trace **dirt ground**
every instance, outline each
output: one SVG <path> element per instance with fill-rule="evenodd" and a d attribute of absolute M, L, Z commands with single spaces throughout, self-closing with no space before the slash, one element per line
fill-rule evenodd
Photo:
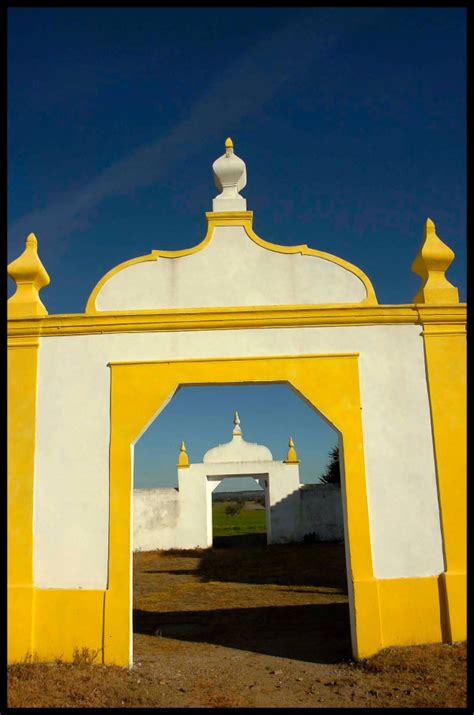
<path fill-rule="evenodd" d="M 8 703 L 10 707 L 281 707 L 466 707 L 466 644 L 421 646 L 386 650 L 358 664 L 351 660 L 348 605 L 343 544 L 265 545 L 257 536 L 216 538 L 214 549 L 177 552 L 145 552 L 134 555 L 134 669 L 85 664 L 18 664 L 8 668 Z"/>

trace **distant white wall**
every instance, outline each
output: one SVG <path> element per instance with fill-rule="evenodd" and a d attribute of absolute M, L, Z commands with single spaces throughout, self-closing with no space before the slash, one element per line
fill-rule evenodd
<path fill-rule="evenodd" d="M 257 462 L 211 463 L 192 464 L 187 468 L 178 470 L 179 489 L 133 489 L 133 549 L 138 550 L 207 548 L 213 544 L 212 514 L 212 493 L 228 475 L 251 474 L 260 474 L 265 493 L 267 512 L 267 539 L 269 543 L 294 542 L 297 533 L 299 476 L 298 466 L 274 460 Z"/>
<path fill-rule="evenodd" d="M 341 490 L 340 486 L 335 484 L 309 484 L 300 486 L 299 494 L 300 500 L 300 508 L 298 521 L 300 541 L 304 540 L 304 536 L 314 534 L 317 541 L 342 541 L 344 537 L 344 532 Z"/>
<path fill-rule="evenodd" d="M 34 577 L 36 586 L 48 588 L 105 588 L 107 581 L 109 489 L 110 391 L 110 361 L 159 360 L 216 357 L 232 357 L 359 352 L 359 361 L 365 460 L 374 573 L 379 579 L 440 574 L 444 569 L 432 436 L 421 327 L 416 325 L 368 326 L 253 329 L 210 331 L 126 333 L 41 337 L 39 349 L 34 522 Z"/>
<path fill-rule="evenodd" d="M 178 490 L 174 488 L 156 488 L 152 489 L 133 489 L 133 550 L 143 551 L 159 549 L 167 549 L 176 547 L 176 533 L 178 528 L 180 512 L 180 503 Z"/>
<path fill-rule="evenodd" d="M 267 495 L 269 523 L 267 527 L 267 535 L 272 535 L 268 543 L 283 543 L 304 541 L 304 536 L 313 534 L 319 541 L 338 541 L 344 538 L 341 493 L 339 485 L 325 484 L 298 485 L 298 466 L 283 465 L 281 470 L 273 469 L 268 478 L 269 489 L 265 490 Z M 190 486 L 195 494 L 199 479 L 196 474 L 183 472 L 181 499 L 179 490 L 173 488 L 133 489 L 133 550 L 138 551 L 204 547 L 212 545 L 212 515 L 209 511 L 211 493 L 220 482 L 216 477 L 208 486 L 209 500 L 206 511 L 195 504 L 193 518 L 187 520 L 180 506 L 186 502 L 186 494 Z M 201 474 L 201 482 L 205 491 L 203 478 Z"/>

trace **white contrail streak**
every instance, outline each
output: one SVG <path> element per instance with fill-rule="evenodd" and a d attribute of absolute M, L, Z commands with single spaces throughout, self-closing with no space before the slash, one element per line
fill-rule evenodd
<path fill-rule="evenodd" d="M 83 188 L 65 192 L 44 209 L 27 214 L 13 224 L 9 232 L 9 244 L 12 251 L 21 246 L 27 234 L 32 231 L 40 237 L 43 255 L 52 251 L 57 255 L 62 239 L 85 221 L 90 210 L 108 197 L 127 194 L 138 187 L 150 185 L 169 172 L 172 167 L 198 150 L 199 144 L 213 135 L 219 142 L 224 117 L 233 125 L 257 112 L 287 81 L 298 82 L 311 67 L 318 63 L 318 72 L 324 71 L 322 63 L 347 34 L 372 21 L 380 9 L 338 10 L 324 8 L 310 13 L 298 13 L 298 20 L 277 30 L 257 43 L 249 53 L 244 53 L 223 71 L 217 70 L 218 78 L 213 81 L 207 91 L 191 106 L 188 118 L 181 121 L 170 131 L 155 142 L 139 147 L 131 154 L 118 160 L 99 173 Z"/>

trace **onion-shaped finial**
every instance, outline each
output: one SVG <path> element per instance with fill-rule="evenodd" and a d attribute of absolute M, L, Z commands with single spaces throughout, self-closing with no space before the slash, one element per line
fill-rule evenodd
<path fill-rule="evenodd" d="M 213 171 L 215 185 L 221 193 L 213 199 L 213 212 L 238 211 L 246 211 L 246 199 L 240 196 L 239 192 L 244 188 L 247 182 L 246 167 L 245 163 L 234 152 L 234 145 L 232 140 L 229 136 L 225 142 L 225 153 L 214 162 L 212 167 Z"/>
<path fill-rule="evenodd" d="M 454 259 L 455 253 L 437 236 L 434 222 L 429 217 L 425 224 L 423 242 L 419 251 L 411 266 L 413 272 L 422 278 L 423 284 L 413 299 L 413 303 L 430 303 L 447 304 L 459 303 L 458 289 L 449 282 L 444 274 Z"/>

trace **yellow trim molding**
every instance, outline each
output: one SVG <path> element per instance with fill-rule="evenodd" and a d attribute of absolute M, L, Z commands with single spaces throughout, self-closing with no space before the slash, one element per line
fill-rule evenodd
<path fill-rule="evenodd" d="M 405 305 L 365 305 L 351 304 L 338 306 L 306 305 L 188 309 L 167 309 L 159 311 L 121 312 L 101 312 L 94 314 L 57 314 L 34 319 L 24 318 L 8 320 L 7 328 L 9 339 L 27 338 L 31 336 L 47 336 L 142 332 L 256 328 L 267 327 L 306 327 L 356 325 L 451 324 L 455 329 L 466 324 L 466 304 L 429 306 L 409 304 Z"/>
<path fill-rule="evenodd" d="M 269 382 L 286 382 L 328 419 L 343 436 L 346 469 L 345 478 L 350 561 L 350 577 L 355 583 L 355 610 L 353 614 L 354 654 L 360 658 L 378 651 L 382 644 L 378 614 L 377 589 L 373 587 L 370 601 L 360 597 L 358 582 L 367 581 L 375 583 L 373 577 L 366 488 L 357 355 L 353 354 L 335 355 L 312 355 L 296 357 L 264 357 L 254 358 L 115 363 L 111 366 L 110 517 L 109 564 L 109 588 L 106 594 L 104 661 L 125 665 L 130 662 L 130 604 L 131 548 L 130 537 L 132 460 L 130 448 L 146 426 L 173 395 L 179 385 Z M 132 411 L 128 408 L 131 398 L 138 409 Z"/>
<path fill-rule="evenodd" d="M 33 512 L 36 434 L 36 407 L 38 338 L 30 337 L 26 343 L 24 339 L 12 339 L 8 348 L 7 391 L 7 443 L 7 547 L 8 619 L 8 661 L 20 659 L 31 649 L 32 625 L 34 595 L 33 582 Z"/>
<path fill-rule="evenodd" d="M 427 379 L 430 404 L 442 529 L 446 572 L 443 576 L 442 586 L 447 602 L 447 619 L 450 642 L 466 639 L 467 625 L 466 575 L 467 561 L 466 547 L 467 541 L 467 463 L 466 459 L 467 437 L 467 427 L 466 414 L 467 408 L 466 339 L 464 326 L 456 326 L 448 323 L 428 324 L 423 322 L 423 334 Z"/>

